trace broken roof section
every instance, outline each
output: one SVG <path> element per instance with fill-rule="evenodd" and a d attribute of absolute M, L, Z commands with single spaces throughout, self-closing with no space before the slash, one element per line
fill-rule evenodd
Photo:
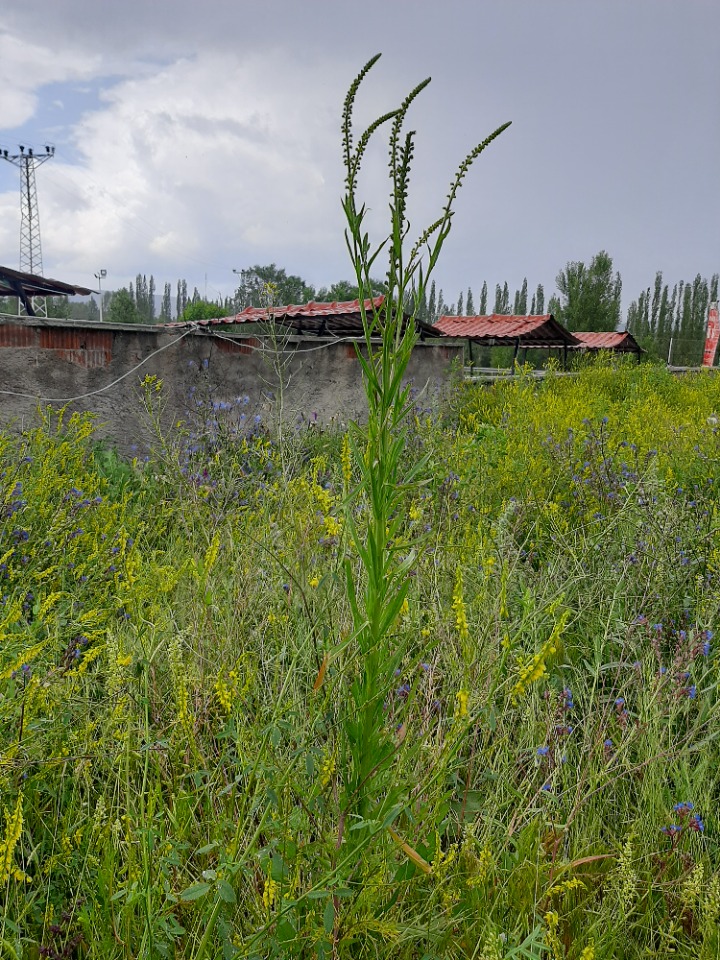
<path fill-rule="evenodd" d="M 598 332 L 574 332 L 573 336 L 579 341 L 579 346 L 575 349 L 596 350 L 607 350 L 615 352 L 634 353 L 638 355 L 644 352 L 633 336 L 629 331 L 611 332 L 604 331 Z"/>
<path fill-rule="evenodd" d="M 440 316 L 435 325 L 435 330 L 445 336 L 466 338 L 485 346 L 511 346 L 523 348 L 558 348 L 579 346 L 579 341 L 556 320 L 552 314 L 523 316 L 494 314 L 467 317 L 455 316 Z"/>
<path fill-rule="evenodd" d="M 188 322 L 177 321 L 164 326 L 179 326 L 183 327 L 195 325 L 201 327 L 226 326 L 241 324 L 267 324 L 271 322 L 282 326 L 292 333 L 334 337 L 361 337 L 363 333 L 362 310 L 358 299 L 350 301 L 310 302 L 304 305 L 286 305 L 267 308 L 249 307 L 232 316 Z M 381 308 L 385 297 L 364 300 L 364 308 L 367 315 Z M 416 320 L 416 324 L 421 336 L 431 335 L 438 336 L 438 331 L 430 325 Z"/>
<path fill-rule="evenodd" d="M 6 296 L 19 297 L 29 316 L 36 316 L 32 306 L 32 297 L 87 295 L 94 293 L 91 289 L 70 284 L 60 281 L 11 269 L 0 265 L 0 296 Z"/>

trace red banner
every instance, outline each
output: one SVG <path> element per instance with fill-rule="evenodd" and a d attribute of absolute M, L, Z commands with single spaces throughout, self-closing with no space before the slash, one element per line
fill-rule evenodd
<path fill-rule="evenodd" d="M 715 360 L 715 356 L 720 336 L 720 324 L 718 306 L 718 301 L 709 304 L 707 332 L 702 365 L 705 367 L 713 367 Z"/>

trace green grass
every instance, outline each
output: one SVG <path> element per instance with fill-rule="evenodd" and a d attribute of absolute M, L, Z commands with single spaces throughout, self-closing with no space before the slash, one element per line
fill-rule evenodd
<path fill-rule="evenodd" d="M 352 689 L 366 669 L 346 588 L 346 564 L 360 596 L 367 581 L 347 529 L 349 515 L 362 537 L 369 509 L 343 435 L 316 430 L 283 438 L 283 449 L 267 434 L 240 438 L 231 431 L 232 410 L 213 434 L 194 438 L 192 455 L 167 437 L 147 465 L 131 465 L 94 449 L 91 424 L 80 417 L 60 424 L 50 413 L 24 437 L 0 439 L 0 787 L 6 819 L 0 827 L 0 957 L 165 957 L 620 958 L 720 956 L 720 857 L 718 853 L 718 655 L 712 632 L 718 621 L 718 519 L 720 382 L 712 375 L 674 379 L 658 368 L 598 365 L 571 379 L 460 387 L 442 414 L 417 413 L 401 463 L 401 475 L 426 454 L 425 484 L 408 489 L 395 504 L 392 544 L 400 558 L 411 555 L 407 600 L 379 655 L 399 663 L 378 685 L 384 758 L 371 803 L 361 810 L 346 801 L 356 762 L 346 733 L 356 718 Z"/>

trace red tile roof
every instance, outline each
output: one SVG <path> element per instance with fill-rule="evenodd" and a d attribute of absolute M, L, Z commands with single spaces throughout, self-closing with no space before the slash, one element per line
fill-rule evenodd
<path fill-rule="evenodd" d="M 269 320 L 273 320 L 298 333 L 315 333 L 319 335 L 340 336 L 362 336 L 363 328 L 360 301 L 356 299 L 351 301 L 315 302 L 311 301 L 305 305 L 286 305 L 269 308 L 248 307 L 235 315 L 214 319 L 209 319 L 191 322 L 176 322 L 165 326 L 183 326 L 196 325 L 202 327 L 225 325 L 265 323 Z M 384 304 L 384 296 L 363 301 L 367 315 Z M 433 333 L 434 329 L 427 324 L 418 322 L 418 327 L 423 334 Z"/>
<path fill-rule="evenodd" d="M 360 301 L 356 299 L 351 301 L 317 302 L 312 301 L 304 305 L 285 305 L 268 308 L 262 307 L 247 307 L 237 314 L 219 318 L 207 319 L 191 322 L 199 326 L 207 326 L 265 322 L 269 319 L 298 318 L 318 318 L 340 316 L 361 316 Z M 365 300 L 364 305 L 367 312 L 382 305 L 385 298 L 381 297 Z M 165 326 L 188 326 L 189 322 L 177 321 Z"/>
<path fill-rule="evenodd" d="M 519 347 L 544 347 L 577 346 L 577 341 L 551 314 L 526 316 L 494 314 L 468 317 L 452 316 L 440 316 L 434 327 L 444 336 L 469 338 L 487 345 L 514 345 L 519 342 Z"/>
<path fill-rule="evenodd" d="M 572 333 L 579 342 L 581 348 L 597 350 L 605 349 L 620 352 L 629 352 L 642 353 L 642 349 L 629 331 L 607 331 L 593 332 L 584 331 Z"/>

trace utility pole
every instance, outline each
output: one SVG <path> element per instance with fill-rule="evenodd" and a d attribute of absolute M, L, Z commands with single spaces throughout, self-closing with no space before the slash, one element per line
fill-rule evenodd
<path fill-rule="evenodd" d="M 42 276 L 43 272 L 40 229 L 35 172 L 36 168 L 52 158 L 56 152 L 54 146 L 44 145 L 44 153 L 36 154 L 30 146 L 26 153 L 24 145 L 19 145 L 19 153 L 13 155 L 6 149 L 0 150 L 0 157 L 20 169 L 21 217 L 20 244 L 20 271 Z M 33 298 L 33 306 L 37 315 L 47 317 L 47 299 L 43 298 Z"/>
<path fill-rule="evenodd" d="M 107 277 L 107 269 L 101 269 L 93 275 L 98 280 L 99 302 L 99 308 L 100 322 L 103 323 L 103 304 L 102 279 Z"/>

